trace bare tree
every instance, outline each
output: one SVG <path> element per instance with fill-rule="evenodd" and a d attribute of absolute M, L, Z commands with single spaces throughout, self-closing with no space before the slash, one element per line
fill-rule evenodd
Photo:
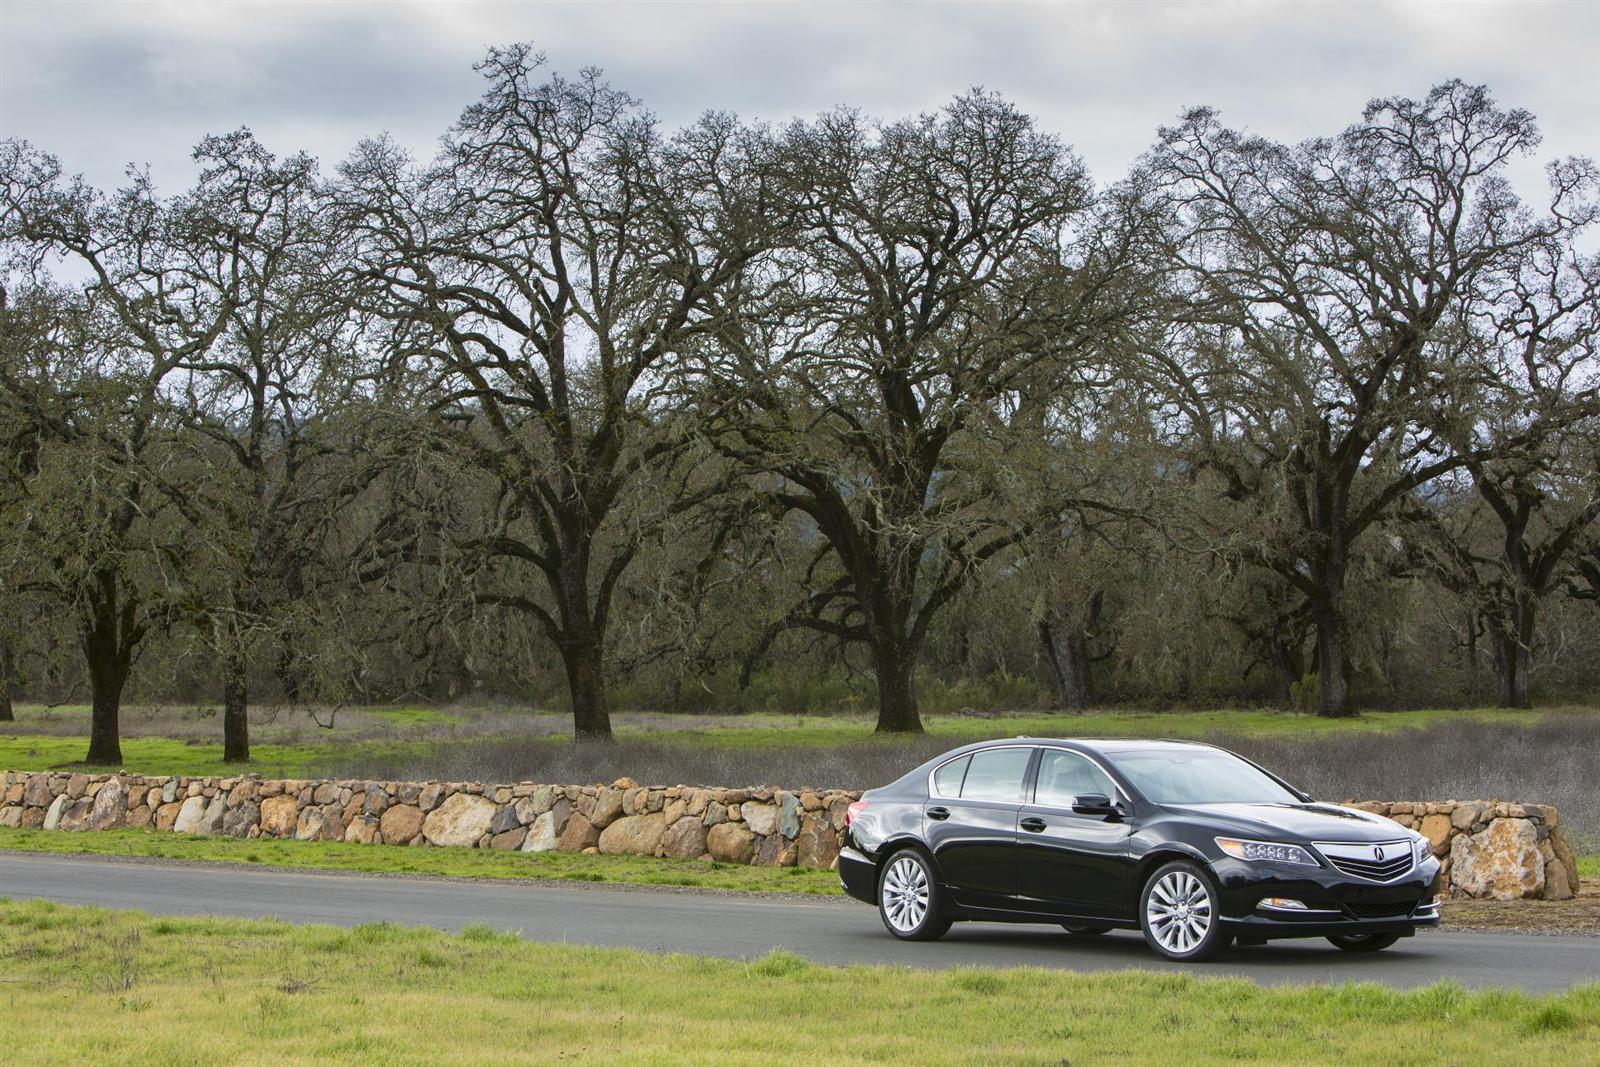
<path fill-rule="evenodd" d="M 18 400 L 30 408 L 43 432 L 56 444 L 76 449 L 82 480 L 71 494 L 58 484 L 57 499 L 78 508 L 57 527 L 55 543 L 41 546 L 49 581 L 77 610 L 93 705 L 88 762 L 109 765 L 120 763 L 119 718 L 121 698 L 137 647 L 149 631 L 157 608 L 149 591 L 129 579 L 134 550 L 156 551 L 150 487 L 143 460 L 172 413 L 164 387 L 180 365 L 206 351 L 225 325 L 232 301 L 201 291 L 172 269 L 174 230 L 146 175 L 134 174 L 129 186 L 110 198 L 65 178 L 56 160 L 16 141 L 0 148 L 0 239 L 19 263 L 36 274 L 54 257 L 65 257 L 88 276 L 83 313 L 74 315 L 77 334 L 70 343 L 43 347 L 17 377 L 26 386 Z"/>
<path fill-rule="evenodd" d="M 0 284 L 0 444 L 4 462 L 0 469 L 0 570 L 0 722 L 14 722 L 13 696 L 16 676 L 15 634 L 21 615 L 21 596 L 17 586 L 26 571 L 15 533 L 24 525 L 28 482 L 38 471 L 39 431 L 36 421 L 14 401 L 21 391 L 21 368 L 26 360 L 24 349 L 38 342 L 34 334 L 40 325 L 33 315 L 13 313 L 7 288 Z"/>
<path fill-rule="evenodd" d="M 1286 146 L 1225 129 L 1212 111 L 1198 110 L 1162 134 L 1143 171 L 1174 218 L 1174 275 L 1187 300 L 1178 348 L 1156 355 L 1174 372 L 1174 397 L 1197 441 L 1196 460 L 1221 477 L 1227 495 L 1251 507 L 1273 498 L 1284 502 L 1277 535 L 1254 546 L 1250 555 L 1304 595 L 1316 628 L 1321 715 L 1354 714 L 1345 587 L 1357 541 L 1413 491 L 1470 460 L 1434 428 L 1477 385 L 1461 341 L 1463 322 L 1494 301 L 1533 245 L 1587 226 L 1594 212 L 1582 199 L 1590 168 L 1579 162 L 1552 166 L 1552 208 L 1540 216 L 1520 202 L 1503 176 L 1506 161 L 1533 149 L 1539 138 L 1530 114 L 1496 107 L 1485 90 L 1451 81 L 1419 100 L 1379 99 L 1342 135 Z"/>
<path fill-rule="evenodd" d="M 1456 506 L 1448 511 L 1419 502 L 1410 515 L 1424 529 L 1414 548 L 1444 583 L 1469 600 L 1489 639 L 1501 707 L 1531 707 L 1530 672 L 1537 648 L 1536 621 L 1540 601 L 1569 581 L 1583 538 L 1600 520 L 1600 262 L 1586 259 L 1567 242 L 1553 240 L 1533 246 L 1498 301 L 1466 325 L 1481 364 L 1481 385 L 1451 425 L 1475 502 L 1455 498 Z"/>
<path fill-rule="evenodd" d="M 184 235 L 172 271 L 228 309 L 223 329 L 209 349 L 179 361 L 173 388 L 186 407 L 186 433 L 172 446 L 191 460 L 156 482 L 194 527 L 201 549 L 194 568 L 210 576 L 215 586 L 191 598 L 191 620 L 221 665 L 225 761 L 249 760 L 249 654 L 252 644 L 287 643 L 289 617 L 303 594 L 312 524 L 329 521 L 354 487 L 318 468 L 331 446 L 318 438 L 328 413 L 351 407 L 354 357 L 344 297 L 331 282 L 339 251 L 319 202 L 315 163 L 303 154 L 279 160 L 243 130 L 203 141 L 194 154 L 204 169 L 195 189 L 169 207 Z"/>
<path fill-rule="evenodd" d="M 564 663 L 578 738 L 610 737 L 605 678 L 606 633 L 616 585 L 635 557 L 654 502 L 639 498 L 640 485 L 678 453 L 684 435 L 674 433 L 658 398 L 669 360 L 703 325 L 707 300 L 751 254 L 749 138 L 733 121 L 713 116 L 666 143 L 636 102 L 587 71 L 576 80 L 534 80 L 543 59 L 525 47 L 494 49 L 479 67 L 490 85 L 481 101 L 464 112 L 433 164 L 416 172 L 388 145 L 369 144 L 345 167 L 349 216 L 359 244 L 360 271 L 383 286 L 382 310 L 396 325 L 396 352 L 406 368 L 425 378 L 432 430 L 498 486 L 499 494 L 487 527 L 452 539 L 453 550 L 499 567 L 500 580 L 476 593 L 476 602 L 527 614 L 538 621 Z M 543 590 L 520 583 L 525 573 Z"/>
<path fill-rule="evenodd" d="M 1058 706 L 1071 711 L 1085 711 L 1097 695 L 1090 679 L 1096 665 L 1112 658 L 1116 648 L 1115 617 L 1154 543 L 1164 540 L 1161 495 L 1167 487 L 1160 468 L 1162 455 L 1151 438 L 1151 412 L 1143 386 L 1128 363 L 1113 363 L 1107 379 L 1076 383 L 1078 388 L 1029 390 L 1039 417 L 1018 447 L 1008 451 L 1007 465 L 1028 484 L 1027 503 L 1018 523 L 1032 531 L 1022 545 L 1026 556 L 1016 564 L 1023 576 L 1028 615 L 1038 630 L 1039 646 L 1053 681 Z"/>
<path fill-rule="evenodd" d="M 773 620 L 763 641 L 790 627 L 804 627 L 868 649 L 877 678 L 879 731 L 921 731 L 913 675 L 932 620 L 980 567 L 1017 543 L 1021 532 L 998 501 L 1006 482 L 1001 452 L 1008 418 L 1030 371 L 1053 359 L 1064 368 L 1094 348 L 1117 313 L 1113 284 L 1129 258 L 1126 239 L 1088 224 L 1093 197 L 1081 166 L 1068 150 L 1002 99 L 974 92 L 937 114 L 881 125 L 844 110 L 787 129 L 777 159 L 795 215 L 778 250 L 726 296 L 726 325 L 704 368 L 717 447 L 743 464 L 777 513 L 801 513 L 815 529 L 808 594 Z"/>

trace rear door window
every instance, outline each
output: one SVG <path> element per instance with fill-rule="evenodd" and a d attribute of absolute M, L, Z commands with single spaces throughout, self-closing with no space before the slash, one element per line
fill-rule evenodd
<path fill-rule="evenodd" d="M 971 756 L 962 756 L 943 765 L 934 772 L 933 781 L 935 794 L 942 797 L 955 798 L 960 796 L 962 784 Z"/>
<path fill-rule="evenodd" d="M 1032 748 L 1018 747 L 984 750 L 972 754 L 960 795 L 963 800 L 971 800 L 1020 803 L 1023 798 L 1023 786 Z"/>

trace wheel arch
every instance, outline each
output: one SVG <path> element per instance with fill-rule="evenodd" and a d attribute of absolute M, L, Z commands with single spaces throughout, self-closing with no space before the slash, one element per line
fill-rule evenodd
<path fill-rule="evenodd" d="M 1178 860 L 1187 860 L 1200 866 L 1215 883 L 1217 876 L 1209 861 L 1197 848 L 1178 842 L 1166 842 L 1154 848 L 1139 860 L 1135 868 L 1135 881 L 1136 892 L 1141 890 L 1153 872 L 1168 863 Z"/>
<path fill-rule="evenodd" d="M 880 873 L 894 854 L 907 849 L 914 849 L 921 853 L 940 882 L 944 883 L 943 873 L 936 857 L 926 843 L 910 833 L 901 833 L 884 841 L 873 855 L 873 863 Z"/>

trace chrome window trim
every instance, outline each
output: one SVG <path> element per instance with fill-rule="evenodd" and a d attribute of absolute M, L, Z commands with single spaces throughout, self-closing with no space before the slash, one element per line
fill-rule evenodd
<path fill-rule="evenodd" d="M 1058 745 L 1043 744 L 1035 746 L 1041 750 L 1041 763 L 1044 751 L 1049 750 L 1067 752 L 1086 759 L 1103 774 L 1113 787 L 1113 802 L 1120 806 L 1126 805 L 1126 811 L 1132 811 L 1132 803 L 1106 765 L 1095 756 L 1082 750 Z M 1036 769 L 1034 799 L 1024 802 L 1025 806 L 1040 807 L 1052 811 L 1073 815 L 1077 814 L 1068 807 L 1064 808 L 1053 805 L 1037 803 L 1037 767 Z"/>
<path fill-rule="evenodd" d="M 1036 741 L 992 745 L 958 753 L 938 763 L 928 772 L 926 782 L 929 799 L 962 800 L 959 796 L 949 796 L 938 791 L 935 785 L 935 774 L 944 767 L 960 759 L 980 753 L 1005 749 L 1027 749 L 1042 752 L 1047 749 L 1069 752 L 1088 760 L 1098 768 L 1111 783 L 1115 791 L 1114 802 L 1123 807 L 1125 814 L 1132 811 L 1133 803 L 1131 796 L 1124 790 L 1106 763 L 1096 754 L 1065 745 Z M 1074 814 L 1071 809 L 1037 804 L 1032 800 L 1024 799 L 1017 802 L 1023 806 L 1042 807 L 1052 811 Z M 972 800 L 973 803 L 1010 803 L 1005 801 Z"/>
<path fill-rule="evenodd" d="M 949 800 L 967 800 L 972 803 L 983 803 L 1006 804 L 1012 802 L 999 800 L 980 800 L 973 798 L 951 797 L 937 791 L 934 782 L 934 775 L 946 765 L 964 757 L 974 756 L 981 753 L 1011 749 L 1035 750 L 1041 746 L 1028 743 L 1020 743 L 989 746 L 959 753 L 941 762 L 929 771 L 927 778 L 928 797 Z M 1027 766 L 1024 770 L 1024 784 L 1026 784 Z M 1027 802 L 1019 798 L 1016 803 L 1023 804 Z M 963 786 L 966 779 L 963 774 Z"/>

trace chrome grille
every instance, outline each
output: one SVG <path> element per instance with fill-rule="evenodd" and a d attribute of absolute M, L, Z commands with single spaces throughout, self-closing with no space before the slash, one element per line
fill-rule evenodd
<path fill-rule="evenodd" d="M 1396 880 L 1411 872 L 1414 865 L 1413 847 L 1409 839 L 1369 843 L 1331 842 L 1316 842 L 1315 847 L 1335 868 L 1346 874 L 1377 882 L 1387 882 Z"/>

